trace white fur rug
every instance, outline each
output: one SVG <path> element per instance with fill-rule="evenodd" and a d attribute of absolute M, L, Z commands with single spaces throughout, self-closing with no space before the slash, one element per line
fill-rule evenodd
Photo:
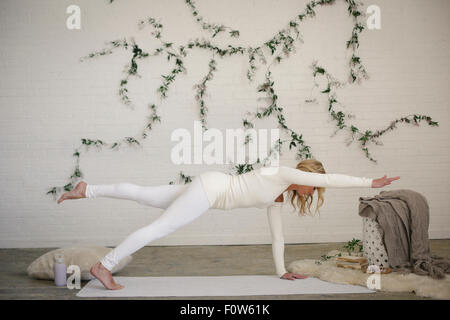
<path fill-rule="evenodd" d="M 395 292 L 415 292 L 416 295 L 423 297 L 429 297 L 439 299 L 450 299 L 450 278 L 447 274 L 446 279 L 436 280 L 428 276 L 421 276 L 411 273 L 405 275 L 393 272 L 389 274 L 380 274 L 380 291 Z M 337 267 L 335 258 L 325 261 L 311 259 L 299 260 L 293 262 L 287 267 L 288 271 L 313 277 L 323 280 L 336 283 L 366 286 L 367 280 L 370 275 L 358 270 L 346 269 Z M 326 255 L 331 256 L 335 255 L 337 251 L 331 251 Z M 316 264 L 316 261 L 320 261 L 322 264 Z"/>
<path fill-rule="evenodd" d="M 122 290 L 106 290 L 98 280 L 92 280 L 87 284 L 78 292 L 77 297 L 162 297 L 177 296 L 181 297 L 200 296 L 237 296 L 270 295 L 313 294 L 332 294 L 355 293 L 372 293 L 376 292 L 364 286 L 349 285 L 332 283 L 313 278 L 290 280 L 279 279 L 277 276 L 270 275 L 256 275 L 252 276 L 215 276 L 193 277 L 115 277 L 116 282 L 125 286 Z"/>

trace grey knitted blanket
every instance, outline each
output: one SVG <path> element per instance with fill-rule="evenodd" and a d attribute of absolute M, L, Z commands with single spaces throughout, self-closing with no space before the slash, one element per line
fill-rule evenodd
<path fill-rule="evenodd" d="M 437 279 L 441 279 L 445 277 L 445 273 L 450 273 L 450 261 L 437 256 L 431 255 L 429 244 L 428 230 L 429 224 L 429 207 L 426 198 L 419 193 L 412 190 L 405 189 L 381 191 L 380 194 L 373 197 L 359 197 L 359 216 L 372 218 L 380 225 L 382 236 L 388 255 L 390 265 L 394 271 L 406 273 L 413 272 L 419 275 L 429 275 L 433 278 Z"/>

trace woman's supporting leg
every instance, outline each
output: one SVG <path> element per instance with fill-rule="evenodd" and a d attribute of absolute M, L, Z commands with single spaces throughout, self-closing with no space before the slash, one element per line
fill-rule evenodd
<path fill-rule="evenodd" d="M 150 242 L 169 234 L 184 225 L 189 223 L 199 217 L 209 209 L 210 205 L 200 180 L 198 177 L 195 177 L 191 183 L 187 184 L 185 189 L 167 208 L 162 215 L 149 225 L 137 230 L 130 235 L 121 243 L 101 260 L 101 264 L 107 269 L 111 271 L 115 265 L 119 263 L 121 259 L 135 252 Z"/>
<path fill-rule="evenodd" d="M 86 198 L 93 199 L 99 197 L 106 197 L 120 199 L 132 200 L 144 205 L 165 209 L 180 195 L 185 191 L 188 185 L 168 185 L 148 186 L 144 186 L 128 183 L 117 183 L 115 184 L 92 185 L 88 184 L 86 187 Z"/>

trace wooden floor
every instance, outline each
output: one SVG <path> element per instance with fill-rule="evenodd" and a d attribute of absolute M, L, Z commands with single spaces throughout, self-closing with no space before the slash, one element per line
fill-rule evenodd
<path fill-rule="evenodd" d="M 157 247 L 153 246 L 145 247 L 134 254 L 132 262 L 116 276 L 216 276 L 239 275 L 265 275 L 274 273 L 271 245 L 255 245 L 227 246 L 177 246 Z M 75 297 L 78 290 L 55 287 L 52 281 L 30 279 L 26 272 L 28 265 L 36 258 L 52 249 L 48 248 L 34 249 L 0 249 L 0 299 L 87 299 Z M 293 295 L 222 297 L 186 297 L 148 298 L 152 300 L 187 299 L 205 299 L 209 300 L 220 299 L 268 299 L 272 300 L 279 299 L 290 300 L 319 299 L 423 299 L 412 293 L 398 293 L 379 292 L 371 294 Z M 334 249 L 342 249 L 343 243 L 327 243 L 324 244 L 286 245 L 285 251 L 286 267 L 294 260 L 305 259 L 318 259 L 324 254 Z M 432 253 L 443 257 L 450 258 L 450 239 L 443 240 L 430 240 Z M 87 282 L 82 282 L 83 287 Z"/>

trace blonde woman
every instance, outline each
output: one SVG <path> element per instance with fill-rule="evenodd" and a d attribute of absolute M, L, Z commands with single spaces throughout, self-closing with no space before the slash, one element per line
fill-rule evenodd
<path fill-rule="evenodd" d="M 326 174 L 321 162 L 314 159 L 302 160 L 294 169 L 286 166 L 260 168 L 240 175 L 231 175 L 216 171 L 207 171 L 194 178 L 191 183 L 183 185 L 140 186 L 129 183 L 122 183 L 102 185 L 92 185 L 80 181 L 73 190 L 64 194 L 59 198 L 58 203 L 68 199 L 72 199 L 105 197 L 132 200 L 144 205 L 164 209 L 163 214 L 150 224 L 134 232 L 92 267 L 91 272 L 107 289 L 116 290 L 124 287 L 115 282 L 111 274 L 111 269 L 125 257 L 132 254 L 152 241 L 162 237 L 193 221 L 211 208 L 227 210 L 251 207 L 266 208 L 272 236 L 272 248 L 277 274 L 281 279 L 303 279 L 305 276 L 287 272 L 284 266 L 284 248 L 280 212 L 280 203 L 284 200 L 283 195 L 284 191 L 290 193 L 292 206 L 296 200 L 300 215 L 305 215 L 307 203 L 309 212 L 315 190 L 318 194 L 318 201 L 316 212 L 323 203 L 323 193 L 326 187 L 361 187 L 382 188 L 401 177 L 372 179 L 363 177 L 357 177 L 340 174 Z"/>

